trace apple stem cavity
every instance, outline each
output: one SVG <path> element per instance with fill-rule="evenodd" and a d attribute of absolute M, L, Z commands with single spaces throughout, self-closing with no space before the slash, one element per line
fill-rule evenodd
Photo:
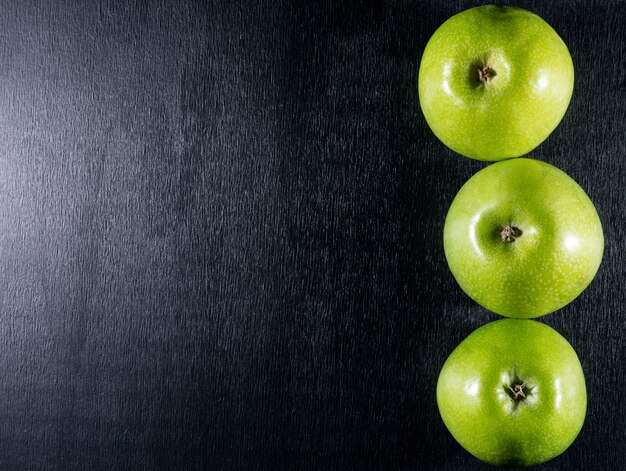
<path fill-rule="evenodd" d="M 523 234 L 521 230 L 517 227 L 512 224 L 505 224 L 502 228 L 500 235 L 502 241 L 506 243 L 512 243 Z"/>
<path fill-rule="evenodd" d="M 491 81 L 497 74 L 496 74 L 495 70 L 488 65 L 484 65 L 486 66 L 479 66 L 477 70 L 478 74 L 478 79 L 480 83 L 487 83 Z"/>

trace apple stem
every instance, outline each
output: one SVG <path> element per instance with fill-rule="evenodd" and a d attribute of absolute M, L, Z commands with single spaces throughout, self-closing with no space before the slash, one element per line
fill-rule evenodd
<path fill-rule="evenodd" d="M 478 78 L 481 83 L 485 83 L 491 81 L 492 78 L 496 76 L 496 75 L 495 71 L 488 65 L 484 65 L 486 66 L 478 67 Z"/>
<path fill-rule="evenodd" d="M 508 243 L 513 243 L 516 239 L 522 235 L 522 231 L 517 227 L 511 224 L 507 224 L 503 226 L 503 227 L 500 233 L 501 238 L 503 242 Z"/>

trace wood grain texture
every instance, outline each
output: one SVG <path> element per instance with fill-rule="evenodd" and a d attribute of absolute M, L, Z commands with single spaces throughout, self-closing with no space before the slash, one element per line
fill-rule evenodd
<path fill-rule="evenodd" d="M 477 2 L 360 1 L 356 2 L 217 1 L 206 3 L 161 1 L 0 2 L 0 417 L 0 470 L 345 470 L 489 470 L 454 443 L 439 417 L 434 396 L 437 374 L 449 352 L 472 330 L 496 318 L 466 297 L 452 278 L 443 256 L 442 231 L 447 208 L 463 182 L 486 164 L 459 157 L 435 139 L 421 115 L 417 97 L 417 66 L 427 39 L 445 19 Z M 530 156 L 556 165 L 578 181 L 595 203 L 605 228 L 606 252 L 598 277 L 577 301 L 543 320 L 563 334 L 578 352 L 588 381 L 589 415 L 579 438 L 564 455 L 536 469 L 620 470 L 626 458 L 626 413 L 624 395 L 626 261 L 622 234 L 626 203 L 626 7 L 623 1 L 519 2 L 551 23 L 570 48 L 577 73 L 573 101 L 560 127 Z"/>

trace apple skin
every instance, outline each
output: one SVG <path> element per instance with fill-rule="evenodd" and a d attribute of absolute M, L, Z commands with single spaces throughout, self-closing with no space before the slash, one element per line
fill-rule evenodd
<path fill-rule="evenodd" d="M 442 419 L 454 438 L 470 453 L 481 460 L 497 466 L 529 466 L 549 460 L 564 452 L 578 435 L 585 419 L 587 399 L 584 375 L 576 353 L 566 339 L 547 325 L 532 320 L 504 319 L 483 326 L 472 333 L 453 351 L 442 368 L 437 385 L 437 402 Z M 522 385 L 525 398 L 519 393 L 516 400 L 512 389 Z"/>
<path fill-rule="evenodd" d="M 569 105 L 574 85 L 574 70 L 570 54 L 565 44 L 554 30 L 538 16 L 521 8 L 489 5 L 466 10 L 448 19 L 433 35 L 426 46 L 419 68 L 419 97 L 422 110 L 428 124 L 434 133 L 446 146 L 465 156 L 480 160 L 495 161 L 520 156 L 529 152 L 545 140 L 561 121 Z M 478 69 L 487 65 L 496 75 L 484 83 L 479 80 Z"/>
<path fill-rule="evenodd" d="M 456 196 L 448 212 L 444 227 L 444 250 L 451 272 L 465 293 L 486 309 L 506 317 L 531 318 L 551 313 L 572 301 L 587 287 L 597 272 L 603 255 L 604 241 L 602 226 L 594 205 L 579 185 L 562 171 L 546 163 L 530 159 L 521 158 L 494 163 L 478 172 L 466 182 Z M 504 241 L 502 231 L 508 225 L 522 231 L 514 241 Z"/>

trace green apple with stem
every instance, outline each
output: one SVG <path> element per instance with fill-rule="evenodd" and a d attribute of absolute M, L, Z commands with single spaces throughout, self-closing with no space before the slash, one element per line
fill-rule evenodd
<path fill-rule="evenodd" d="M 470 9 L 453 16 L 437 29 L 427 44 L 419 68 L 419 97 L 422 110 L 428 124 L 439 139 L 454 151 L 473 159 L 495 161 L 520 156 L 529 152 L 545 140 L 563 118 L 571 98 L 574 80 L 574 71 L 571 57 L 565 44 L 556 32 L 540 17 L 528 11 L 514 7 L 489 5 Z"/>
<path fill-rule="evenodd" d="M 604 241 L 601 223 L 593 203 L 578 184 L 562 171 L 544 162 L 522 158 L 495 163 L 479 171 L 465 183 L 454 199 L 446 217 L 444 228 L 444 250 L 451 272 L 465 293 L 485 308 L 506 317 L 530 318 L 548 314 L 571 302 L 589 285 L 598 270 L 603 254 Z"/>
<path fill-rule="evenodd" d="M 532 320 L 504 319 L 487 324 L 474 331 L 455 349 L 446 361 L 439 376 L 436 393 L 439 410 L 444 423 L 456 440 L 471 454 L 488 463 L 500 466 L 529 466 L 549 460 L 565 451 L 577 436 L 584 422 L 587 402 L 585 381 L 581 365 L 573 348 L 559 333 L 546 325 Z"/>

